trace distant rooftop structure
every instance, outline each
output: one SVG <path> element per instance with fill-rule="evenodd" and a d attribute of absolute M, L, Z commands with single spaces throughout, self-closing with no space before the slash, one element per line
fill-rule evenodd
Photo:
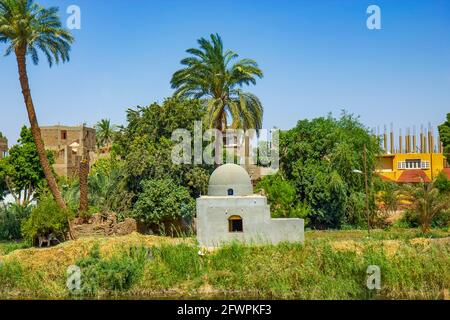
<path fill-rule="evenodd" d="M 443 153 L 443 145 L 440 140 L 438 135 L 436 140 L 431 125 L 429 125 L 426 131 L 422 125 L 418 135 L 414 126 L 413 129 L 407 128 L 404 136 L 401 129 L 399 131 L 398 142 L 396 146 L 393 125 L 391 125 L 389 136 L 385 125 L 383 134 L 377 133 L 378 139 L 383 152 L 378 158 L 375 171 L 383 180 L 401 183 L 409 183 L 430 182 L 442 172 L 450 178 L 450 171 L 447 160 Z"/>
<path fill-rule="evenodd" d="M 6 155 L 8 151 L 8 142 L 7 138 L 2 135 L 0 131 L 0 159 L 4 158 Z"/>
<path fill-rule="evenodd" d="M 57 174 L 61 176 L 72 176 L 77 174 L 79 165 L 84 151 L 91 155 L 96 149 L 96 130 L 83 125 L 77 126 L 71 126 L 55 125 L 53 126 L 45 126 L 41 127 L 41 134 L 46 149 L 54 152 L 55 156 L 55 160 L 54 169 Z"/>

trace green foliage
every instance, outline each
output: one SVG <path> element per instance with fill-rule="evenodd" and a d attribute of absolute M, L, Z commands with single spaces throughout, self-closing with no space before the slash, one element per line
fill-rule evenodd
<path fill-rule="evenodd" d="M 171 140 L 173 131 L 177 129 L 187 129 L 194 137 L 194 122 L 202 119 L 205 114 L 205 108 L 199 100 L 168 98 L 160 105 L 155 103 L 147 107 L 139 107 L 135 110 L 129 109 L 127 113 L 127 126 L 121 128 L 114 140 L 112 159 L 119 158 L 118 162 L 120 169 L 120 184 L 118 188 L 121 199 L 127 199 L 126 204 L 117 207 L 119 212 L 126 212 L 132 210 L 135 204 L 141 197 L 143 190 L 143 181 L 154 180 L 171 180 L 176 185 L 186 189 L 192 201 L 200 195 L 206 193 L 208 185 L 209 175 L 213 168 L 209 166 L 185 164 L 181 165 L 172 162 L 172 149 L 176 142 Z"/>
<path fill-rule="evenodd" d="M 90 212 L 94 213 L 112 211 L 126 214 L 129 210 L 133 196 L 126 189 L 126 183 L 123 169 L 124 163 L 112 157 L 99 159 L 92 167 L 88 180 L 88 196 Z M 66 182 L 62 187 L 62 192 L 64 199 L 73 212 L 78 209 L 80 192 L 78 179 Z"/>
<path fill-rule="evenodd" d="M 4 243 L 0 242 L 0 255 L 6 255 L 14 251 L 24 249 L 30 248 L 31 246 L 28 242 L 24 241 L 20 242 L 14 242 L 5 242 Z"/>
<path fill-rule="evenodd" d="M 39 201 L 37 206 L 31 211 L 29 218 L 24 221 L 22 227 L 22 232 L 25 239 L 31 243 L 35 243 L 39 236 L 47 236 L 51 234 L 61 240 L 65 239 L 68 228 L 68 222 L 67 215 L 72 214 L 68 211 L 62 210 L 51 196 L 45 196 Z"/>
<path fill-rule="evenodd" d="M 95 126 L 96 131 L 97 145 L 100 147 L 104 147 L 110 145 L 112 142 L 117 130 L 117 128 L 115 125 L 111 125 L 111 123 L 109 119 L 101 119 Z"/>
<path fill-rule="evenodd" d="M 295 188 L 292 183 L 284 179 L 279 173 L 275 175 L 270 175 L 263 178 L 257 185 L 256 191 L 263 190 L 271 207 L 271 213 L 273 217 L 280 218 L 306 218 L 309 211 L 308 205 L 296 201 L 297 197 Z"/>
<path fill-rule="evenodd" d="M 11 261 L 13 262 L 3 263 L 0 266 L 0 284 L 1 282 L 0 290 L 0 294 L 4 294 L 8 292 L 12 288 L 20 287 L 22 283 L 22 278 L 25 273 L 24 267 L 17 261 Z"/>
<path fill-rule="evenodd" d="M 168 286 L 175 285 L 179 282 L 197 278 L 204 272 L 204 266 L 198 254 L 198 247 L 185 244 L 181 244 L 176 246 L 170 245 L 163 245 L 152 249 L 152 253 L 154 260 L 151 266 L 151 270 L 155 277 L 159 285 Z"/>
<path fill-rule="evenodd" d="M 341 231 L 307 231 L 306 237 L 308 241 L 303 244 L 282 243 L 278 245 L 250 246 L 237 243 L 232 243 L 202 255 L 198 255 L 198 247 L 192 242 L 166 244 L 166 239 L 151 249 L 141 247 L 143 239 L 132 237 L 120 245 L 113 245 L 108 241 L 91 242 L 88 238 L 72 244 L 64 250 L 75 250 L 75 264 L 81 267 L 81 292 L 75 296 L 71 296 L 66 286 L 68 261 L 56 259 L 53 255 L 59 255 L 58 251 L 31 249 L 32 254 L 21 255 L 21 261 L 7 259 L 0 267 L 0 298 L 51 298 L 55 299 L 96 297 L 135 298 L 177 298 L 270 299 L 442 299 L 442 291 L 448 288 L 450 275 L 447 271 L 450 267 L 450 245 L 444 239 L 437 241 L 424 239 L 420 231 L 413 229 L 402 230 L 392 227 L 390 231 L 373 230 L 371 240 L 366 239 L 366 232 L 361 230 Z M 382 271 L 381 291 L 371 291 L 366 287 L 367 265 L 379 265 Z M 448 237 L 448 232 L 435 230 L 429 237 Z M 49 268 L 46 259 L 51 259 L 53 268 Z M 423 241 L 409 241 L 421 236 Z"/>
<path fill-rule="evenodd" d="M 177 287 L 186 287 L 185 293 L 195 297 L 195 290 L 205 283 L 214 290 L 213 294 L 228 298 L 238 298 L 319 299 L 346 299 L 407 298 L 418 297 L 432 299 L 438 298 L 450 279 L 445 271 L 450 262 L 448 258 L 449 250 L 448 246 L 441 248 L 432 248 L 423 255 L 423 248 L 400 243 L 397 255 L 391 255 L 377 242 L 361 242 L 361 254 L 351 250 L 334 250 L 332 242 L 317 240 L 303 245 L 285 243 L 275 246 L 253 247 L 235 243 L 225 246 L 203 257 L 194 254 L 194 248 L 190 249 L 181 244 L 172 247 L 170 260 L 162 259 L 159 255 L 151 265 L 148 274 L 142 282 L 148 281 L 151 288 L 157 287 L 162 290 Z M 378 265 L 383 271 L 382 290 L 375 293 L 366 288 L 367 265 Z M 183 273 L 177 263 L 188 268 Z M 205 297 L 202 293 L 199 297 Z"/>
<path fill-rule="evenodd" d="M 46 184 L 45 181 L 45 176 L 40 163 L 36 146 L 30 128 L 22 127 L 18 144 L 11 147 L 8 156 L 0 160 L 0 181 L 4 181 L 4 184 L 8 186 L 8 190 L 16 200 L 19 203 L 25 206 L 37 197 Z M 54 162 L 53 152 L 47 151 L 47 157 L 52 165 Z"/>
<path fill-rule="evenodd" d="M 436 178 L 434 182 L 434 186 L 441 192 L 447 194 L 450 198 L 450 180 L 442 171 Z"/>
<path fill-rule="evenodd" d="M 447 117 L 445 122 L 438 127 L 439 131 L 440 139 L 444 146 L 444 152 L 448 160 L 449 158 L 450 160 L 450 113 L 447 113 Z"/>
<path fill-rule="evenodd" d="M 419 183 L 421 184 L 407 185 L 405 186 L 403 191 L 413 205 L 413 209 L 423 233 L 429 233 L 433 220 L 444 212 L 450 207 L 450 202 L 448 201 L 448 197 L 440 192 L 432 183 Z"/>
<path fill-rule="evenodd" d="M 193 216 L 195 212 L 195 202 L 185 187 L 179 186 L 172 180 L 168 179 L 162 180 L 146 180 L 142 182 L 142 187 L 143 191 L 139 194 L 138 198 L 131 213 L 132 217 L 145 224 L 157 224 L 161 222 L 175 223 L 180 221 L 181 219 L 190 220 Z"/>
<path fill-rule="evenodd" d="M 111 293 L 125 291 L 131 288 L 142 276 L 146 260 L 148 259 L 146 247 L 133 247 L 123 251 L 107 259 L 101 256 L 98 244 L 95 244 L 88 256 L 77 261 L 76 265 L 80 267 L 82 274 L 82 285 L 80 294 L 85 295 L 95 295 L 101 292 Z"/>
<path fill-rule="evenodd" d="M 417 213 L 414 209 L 409 209 L 404 211 L 403 215 L 396 225 L 396 226 L 400 227 L 411 228 L 416 228 L 420 226 L 419 217 Z"/>
<path fill-rule="evenodd" d="M 233 128 L 252 129 L 260 130 L 262 126 L 263 110 L 261 102 L 256 96 L 241 89 L 244 85 L 256 84 L 256 78 L 263 78 L 263 73 L 254 60 L 248 59 L 242 59 L 230 64 L 239 57 L 234 51 L 224 49 L 221 37 L 217 34 L 210 34 L 210 40 L 203 38 L 198 39 L 199 48 L 192 48 L 185 51 L 191 55 L 180 62 L 185 67 L 174 73 L 171 82 L 172 88 L 176 89 L 174 96 L 208 100 L 208 109 L 205 119 L 208 127 L 223 130 L 228 127 L 227 118 L 230 114 L 233 121 Z"/>
<path fill-rule="evenodd" d="M 27 219 L 32 209 L 32 206 L 26 206 L 26 207 L 15 204 L 11 204 L 9 205 L 5 205 L 0 208 L 0 240 L 18 240 L 22 238 L 21 229 L 21 225 L 23 220 Z"/>
<path fill-rule="evenodd" d="M 134 195 L 133 202 L 137 201 L 137 196 L 142 190 L 142 181 L 152 179 L 156 180 L 171 179 L 177 184 L 187 188 L 193 198 L 206 193 L 209 175 L 212 170 L 210 166 L 193 165 L 187 164 L 180 165 L 172 163 L 172 149 L 175 144 L 171 139 L 173 131 L 177 129 L 187 129 L 194 137 L 194 122 L 203 119 L 205 112 L 205 107 L 197 100 L 182 100 L 174 98 L 168 98 L 160 105 L 155 103 L 147 107 L 139 107 L 135 110 L 128 110 L 127 115 L 128 125 L 122 129 L 117 136 L 113 147 L 114 151 L 123 161 L 123 179 L 126 183 L 125 190 Z"/>
<path fill-rule="evenodd" d="M 24 50 L 24 53 L 29 55 L 34 64 L 38 64 L 39 60 L 39 56 L 38 51 L 42 51 L 48 62 L 51 68 L 53 63 L 65 62 L 69 60 L 70 46 L 74 40 L 70 32 L 64 29 L 60 20 L 57 14 L 59 8 L 55 7 L 45 8 L 34 2 L 29 0 L 0 0 L 0 43 L 7 43 L 6 55 Z"/>
<path fill-rule="evenodd" d="M 331 115 L 326 118 L 299 121 L 296 127 L 280 134 L 280 161 L 282 174 L 296 187 L 297 201 L 306 203 L 310 209 L 310 226 L 314 228 L 338 228 L 344 223 L 363 224 L 365 214 L 361 202 L 361 197 L 365 192 L 363 175 L 354 173 L 355 169 L 364 171 L 363 151 L 365 146 L 367 150 L 367 169 L 370 186 L 372 182 L 372 173 L 374 169 L 375 157 L 379 152 L 379 147 L 377 141 L 359 121 L 358 119 L 344 112 L 340 119 L 335 119 Z M 374 203 L 371 195 L 370 205 L 373 209 Z"/>

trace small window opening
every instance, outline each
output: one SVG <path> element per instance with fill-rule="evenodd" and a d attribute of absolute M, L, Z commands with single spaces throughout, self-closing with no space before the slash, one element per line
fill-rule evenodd
<path fill-rule="evenodd" d="M 243 221 L 241 217 L 239 216 L 231 216 L 229 219 L 229 232 L 243 232 Z"/>
<path fill-rule="evenodd" d="M 66 130 L 62 130 L 61 133 L 61 138 L 62 140 L 66 140 L 67 138 L 67 131 Z"/>
<path fill-rule="evenodd" d="M 233 196 L 234 194 L 234 190 L 232 189 L 228 189 L 228 196 Z"/>

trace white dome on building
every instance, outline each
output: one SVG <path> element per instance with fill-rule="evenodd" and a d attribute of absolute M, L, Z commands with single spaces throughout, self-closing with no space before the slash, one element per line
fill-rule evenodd
<path fill-rule="evenodd" d="M 247 196 L 253 194 L 253 189 L 250 177 L 246 170 L 241 166 L 234 164 L 224 164 L 216 169 L 212 174 L 209 181 L 208 192 L 208 196 Z"/>

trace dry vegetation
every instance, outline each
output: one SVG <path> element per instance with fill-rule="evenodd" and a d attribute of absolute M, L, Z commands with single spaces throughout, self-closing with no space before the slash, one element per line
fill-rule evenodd
<path fill-rule="evenodd" d="M 35 248 L 18 249 L 4 255 L 0 245 L 0 298 L 80 298 L 70 294 L 66 287 L 66 270 L 69 265 L 80 263 L 90 269 L 81 269 L 96 276 L 89 281 L 90 289 L 83 294 L 82 298 L 162 298 L 166 297 L 229 298 L 345 299 L 385 298 L 389 299 L 408 298 L 442 299 L 450 287 L 450 244 L 448 234 L 442 231 L 434 236 L 443 238 L 416 238 L 414 231 L 375 231 L 371 240 L 366 239 L 364 231 L 307 231 L 306 244 L 282 244 L 278 246 L 246 246 L 233 244 L 200 256 L 193 238 L 179 239 L 133 234 L 128 236 L 103 238 L 86 238 L 65 243 L 55 247 L 40 249 Z M 368 290 L 365 285 L 366 269 L 369 264 L 379 265 L 382 271 L 382 290 L 377 293 Z M 152 258 L 143 260 L 137 255 L 130 254 L 130 248 L 151 248 Z M 98 248 L 99 257 L 95 258 L 92 248 Z"/>

